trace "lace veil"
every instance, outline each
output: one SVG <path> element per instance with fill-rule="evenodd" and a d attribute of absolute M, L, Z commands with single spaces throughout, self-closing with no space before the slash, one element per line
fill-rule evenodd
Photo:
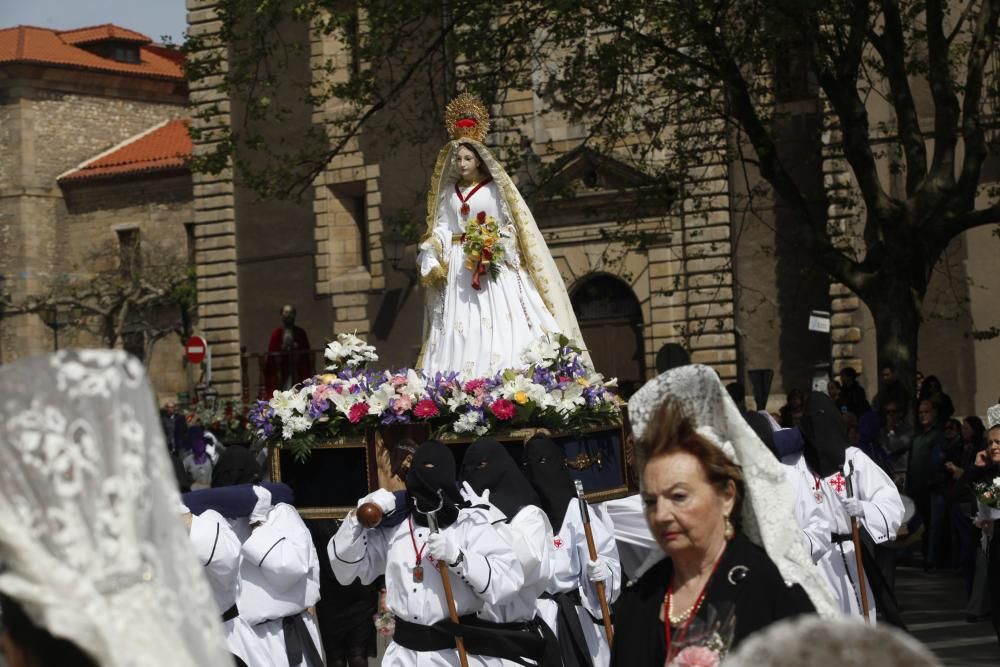
<path fill-rule="evenodd" d="M 36 624 L 76 645 L 105 667 L 188 667 L 232 664 L 224 645 L 222 628 L 206 581 L 176 510 L 180 503 L 152 393 L 140 362 L 118 350 L 77 350 L 31 358 L 0 367 L 0 537 L 0 592 L 17 601 Z"/>
<path fill-rule="evenodd" d="M 464 138 L 450 141 L 440 151 L 436 161 L 427 202 L 427 228 L 420 245 L 430 244 L 441 266 L 447 271 L 446 239 L 436 238 L 434 232 L 436 220 L 443 215 L 449 197 L 454 196 L 454 184 L 458 179 L 454 155 L 461 143 L 472 145 L 499 189 L 501 211 L 506 220 L 513 224 L 517 235 L 519 261 L 532 279 L 544 303 L 556 320 L 562 333 L 582 347 L 583 339 L 565 284 L 531 212 L 511 179 L 501 164 L 487 147 L 474 139 Z M 429 326 L 425 326 L 424 347 L 426 347 Z"/>
<path fill-rule="evenodd" d="M 786 581 L 801 585 L 820 614 L 827 617 L 836 617 L 840 614 L 827 587 L 802 541 L 801 530 L 794 519 L 794 491 L 786 482 L 783 466 L 766 447 L 742 416 L 713 369 L 699 364 L 692 364 L 669 370 L 646 383 L 628 402 L 628 415 L 635 438 L 642 438 L 651 419 L 664 400 L 669 396 L 680 402 L 686 414 L 692 417 L 699 432 L 717 444 L 743 471 L 746 493 L 742 511 L 742 528 L 751 541 L 763 547 Z"/>

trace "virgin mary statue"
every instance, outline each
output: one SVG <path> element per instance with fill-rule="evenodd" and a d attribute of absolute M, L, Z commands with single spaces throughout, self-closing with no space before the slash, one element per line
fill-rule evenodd
<path fill-rule="evenodd" d="M 428 197 L 427 229 L 419 247 L 418 266 L 427 295 L 423 345 L 418 366 L 428 373 L 458 371 L 468 376 L 491 375 L 503 369 L 521 367 L 525 348 L 547 334 L 562 334 L 582 345 L 582 339 L 566 288 L 534 219 L 515 185 L 490 150 L 482 143 L 489 131 L 489 116 L 480 100 L 464 93 L 451 102 L 446 109 L 446 125 L 451 139 L 438 154 Z"/>

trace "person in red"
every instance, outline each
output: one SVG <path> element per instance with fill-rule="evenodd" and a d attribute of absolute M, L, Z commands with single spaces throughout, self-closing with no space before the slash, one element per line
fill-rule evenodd
<path fill-rule="evenodd" d="M 282 324 L 271 333 L 263 371 L 264 379 L 264 398 L 271 399 L 275 390 L 289 389 L 297 383 L 313 375 L 313 361 L 308 337 L 304 329 L 295 325 L 296 311 L 294 305 L 286 304 L 281 308 L 280 315 Z"/>

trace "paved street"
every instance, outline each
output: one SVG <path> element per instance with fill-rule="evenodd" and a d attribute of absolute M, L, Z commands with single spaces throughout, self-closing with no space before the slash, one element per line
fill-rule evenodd
<path fill-rule="evenodd" d="M 920 568 L 902 567 L 897 570 L 897 595 L 905 620 L 913 634 L 930 648 L 947 667 L 997 667 L 1000 663 L 1000 649 L 991 625 L 988 621 L 969 623 L 965 621 L 965 604 L 962 581 L 953 571 L 924 573 Z"/>

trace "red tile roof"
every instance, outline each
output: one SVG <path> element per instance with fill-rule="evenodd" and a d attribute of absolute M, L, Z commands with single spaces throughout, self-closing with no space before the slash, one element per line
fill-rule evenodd
<path fill-rule="evenodd" d="M 79 69 L 104 71 L 130 75 L 164 79 L 184 80 L 179 59 L 164 56 L 145 35 L 110 24 L 70 31 L 62 31 L 23 25 L 0 30 L 0 65 L 7 63 L 35 63 Z M 121 62 L 95 54 L 77 45 L 97 43 L 101 41 L 125 42 L 138 43 L 141 63 Z"/>
<path fill-rule="evenodd" d="M 192 152 L 192 142 L 188 131 L 189 119 L 179 119 L 166 121 L 144 132 L 132 137 L 56 178 L 60 184 L 73 183 L 90 179 L 116 177 L 167 170 L 183 169 Z"/>

